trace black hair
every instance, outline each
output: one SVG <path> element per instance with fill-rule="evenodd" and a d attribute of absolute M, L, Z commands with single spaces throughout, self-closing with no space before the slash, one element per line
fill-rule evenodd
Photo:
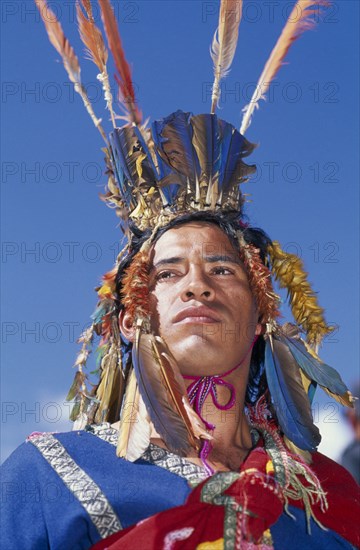
<path fill-rule="evenodd" d="M 153 243 L 156 243 L 161 236 L 170 229 L 175 228 L 194 221 L 215 224 L 225 233 L 236 250 L 239 250 L 239 244 L 237 236 L 237 232 L 240 230 L 246 243 L 252 244 L 259 249 L 261 259 L 265 265 L 267 254 L 267 248 L 271 244 L 271 240 L 262 229 L 249 227 L 244 221 L 244 217 L 241 218 L 238 211 L 220 211 L 216 212 L 210 211 L 199 211 L 185 214 L 173 219 L 166 225 L 158 229 L 156 233 L 153 237 Z M 246 394 L 246 403 L 253 404 L 267 388 L 264 373 L 264 352 L 265 344 L 263 338 L 259 337 L 253 348 L 250 365 L 249 378 Z M 130 266 L 133 259 L 142 246 L 150 237 L 152 233 L 151 229 L 142 231 L 134 225 L 129 226 L 130 231 L 129 252 L 119 265 L 118 272 L 116 278 L 116 291 L 117 295 L 116 306 L 116 315 L 120 312 L 123 307 L 121 303 L 122 289 L 122 282 L 125 271 Z M 128 352 L 131 348 L 131 343 L 126 350 Z"/>

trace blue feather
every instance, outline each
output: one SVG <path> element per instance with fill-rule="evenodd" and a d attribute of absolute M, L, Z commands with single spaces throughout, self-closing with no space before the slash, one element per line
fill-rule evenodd
<path fill-rule="evenodd" d="M 152 133 L 153 139 L 162 157 L 168 164 L 173 169 L 187 178 L 194 183 L 199 172 L 199 166 L 195 150 L 194 150 L 192 141 L 193 135 L 193 130 L 190 121 L 191 114 L 178 111 L 159 121 L 155 122 L 152 126 Z M 168 146 L 171 142 L 171 148 Z"/>
<path fill-rule="evenodd" d="M 216 115 L 206 114 L 192 117 L 191 122 L 193 130 L 193 143 L 198 157 L 202 176 L 205 174 L 208 182 L 211 179 L 218 178 L 220 166 L 220 144 L 218 119 Z"/>
<path fill-rule="evenodd" d="M 103 344 L 103 345 L 98 347 L 96 350 L 96 364 L 97 368 L 100 368 L 102 360 L 105 355 L 109 349 L 109 344 Z"/>
<path fill-rule="evenodd" d="M 97 324 L 101 322 L 103 317 L 108 311 L 108 304 L 103 303 L 105 302 L 100 302 L 93 313 L 92 312 L 91 318 L 94 322 L 94 324 Z"/>
<path fill-rule="evenodd" d="M 160 186 L 170 206 L 174 203 L 178 195 L 180 188 L 185 186 L 189 182 L 194 187 L 199 171 L 198 161 L 192 143 L 192 128 L 189 122 L 190 114 L 178 111 L 165 118 L 152 124 L 152 137 L 157 150 L 157 158 L 159 166 L 161 179 Z M 171 142 L 171 149 L 167 146 Z"/>
<path fill-rule="evenodd" d="M 229 163 L 228 154 L 232 140 L 233 132 L 234 128 L 230 125 L 219 119 L 219 125 L 220 123 L 222 133 L 221 146 L 220 162 L 219 177 L 219 182 L 222 191 L 223 187 L 225 181 L 228 176 L 228 167 Z"/>
<path fill-rule="evenodd" d="M 280 334 L 279 337 L 289 349 L 296 361 L 309 378 L 337 395 L 342 395 L 348 391 L 338 372 L 333 368 L 312 356 L 307 350 L 303 342 L 299 339 L 290 338 Z"/>
<path fill-rule="evenodd" d="M 243 162 L 242 158 L 247 155 L 254 149 L 254 145 L 249 143 L 242 135 L 238 133 L 232 125 L 219 119 L 219 124 L 222 133 L 221 144 L 221 158 L 219 180 L 219 190 L 224 194 L 231 192 L 234 187 L 244 181 L 249 174 L 255 171 L 255 167 L 247 165 Z"/>
<path fill-rule="evenodd" d="M 308 397 L 311 404 L 312 404 L 314 397 L 316 392 L 317 384 L 316 382 L 312 381 L 309 386 L 308 391 Z"/>
<path fill-rule="evenodd" d="M 115 130 L 109 135 L 113 161 L 113 165 L 115 169 L 116 178 L 118 183 L 121 195 L 127 206 L 129 209 L 131 207 L 133 198 L 132 194 L 132 190 L 134 183 L 132 182 L 132 178 L 128 168 L 126 157 L 122 146 L 120 134 L 121 130 Z"/>
<path fill-rule="evenodd" d="M 185 424 L 179 413 L 175 410 L 173 401 L 164 381 L 158 351 L 156 354 L 156 340 L 152 334 L 141 333 L 138 329 L 133 346 L 132 353 L 132 362 L 140 392 L 149 415 L 154 425 L 155 429 L 171 451 L 181 455 L 186 456 L 190 448 L 189 435 Z"/>
<path fill-rule="evenodd" d="M 274 337 L 269 336 L 266 338 L 265 353 L 265 368 L 268 385 L 272 400 L 281 429 L 288 438 L 300 448 L 309 451 L 315 451 L 321 439 L 318 429 L 313 422 L 310 403 L 302 384 L 299 369 L 287 346 Z"/>

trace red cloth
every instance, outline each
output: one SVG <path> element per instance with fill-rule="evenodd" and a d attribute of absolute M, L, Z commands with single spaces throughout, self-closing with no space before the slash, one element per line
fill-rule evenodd
<path fill-rule="evenodd" d="M 216 491 L 216 481 L 213 477 L 204 481 L 192 491 L 184 505 L 160 513 L 114 535 L 94 546 L 96 550 L 104 549 L 115 550 L 134 548 L 141 548 L 147 550 L 166 547 L 165 540 L 178 540 L 178 544 L 173 548 L 182 548 L 181 541 L 183 539 L 186 548 L 196 548 L 199 543 L 221 539 L 224 535 L 224 525 L 225 509 L 224 505 L 211 504 L 201 501 L 203 487 L 211 482 Z M 222 492 L 219 480 L 218 497 L 232 497 L 236 504 L 249 511 L 250 515 L 242 513 L 241 526 L 241 532 L 247 534 L 247 541 L 260 540 L 264 531 L 274 523 L 283 512 L 283 499 L 272 474 L 268 475 L 265 472 L 269 458 L 264 450 L 259 445 L 243 463 L 241 469 L 242 475 L 226 490 Z M 261 493 L 261 499 L 259 499 L 259 484 Z"/>
<path fill-rule="evenodd" d="M 96 544 L 94 550 L 106 549 L 113 550 L 122 550 L 136 548 L 147 550 L 166 547 L 166 539 L 170 548 L 196 548 L 198 544 L 207 541 L 216 541 L 224 536 L 224 528 L 225 506 L 201 502 L 201 494 L 204 487 L 213 477 L 202 483 L 192 491 L 184 505 L 159 513 Z M 242 514 L 240 527 L 245 541 L 260 541 L 263 532 L 276 522 L 283 512 L 283 498 L 277 487 L 272 474 L 265 474 L 269 457 L 260 446 L 251 452 L 241 468 L 242 475 L 226 490 L 218 493 L 223 496 L 233 497 L 236 503 L 252 513 L 253 515 Z M 360 489 L 346 470 L 328 458 L 316 452 L 313 456 L 312 470 L 316 473 L 327 496 L 329 508 L 325 513 L 321 511 L 320 505 L 313 505 L 312 509 L 316 518 L 326 527 L 334 531 L 355 546 L 360 544 L 358 525 L 360 514 Z M 290 501 L 289 504 L 299 508 L 304 508 L 302 501 Z"/>
<path fill-rule="evenodd" d="M 360 513 L 360 487 L 346 469 L 329 458 L 317 452 L 312 455 L 313 459 L 311 468 L 317 476 L 323 489 L 327 493 L 328 509 L 324 514 L 321 510 L 319 504 L 312 507 L 315 517 L 319 520 L 321 524 L 337 533 L 356 547 L 360 547 L 360 531 L 359 527 Z M 291 505 L 304 509 L 302 501 L 290 501 Z"/>

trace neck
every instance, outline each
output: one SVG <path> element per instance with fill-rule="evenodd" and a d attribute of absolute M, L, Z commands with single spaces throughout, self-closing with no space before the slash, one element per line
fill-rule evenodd
<path fill-rule="evenodd" d="M 197 376 L 184 376 L 190 400 L 195 410 L 203 420 L 207 429 L 211 432 L 213 439 L 210 444 L 204 443 L 200 455 L 205 466 L 209 471 L 223 467 L 234 470 L 238 468 L 252 445 L 250 431 L 244 412 L 244 404 L 250 358 L 246 357 L 240 365 L 219 374 L 205 377 Z"/>

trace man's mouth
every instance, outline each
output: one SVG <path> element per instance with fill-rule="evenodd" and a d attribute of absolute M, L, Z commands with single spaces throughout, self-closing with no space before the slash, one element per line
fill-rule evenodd
<path fill-rule="evenodd" d="M 215 311 L 210 308 L 206 306 L 191 306 L 182 310 L 174 317 L 173 322 L 176 323 L 200 323 L 204 324 L 209 323 L 217 323 L 221 322 L 221 318 Z"/>

